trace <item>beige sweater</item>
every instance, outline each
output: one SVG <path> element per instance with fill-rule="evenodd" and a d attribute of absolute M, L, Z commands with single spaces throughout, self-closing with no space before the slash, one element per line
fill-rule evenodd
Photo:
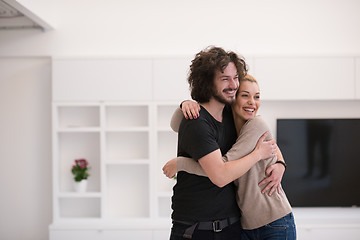
<path fill-rule="evenodd" d="M 237 202 L 242 214 L 241 220 L 243 229 L 254 229 L 265 225 L 289 214 L 292 210 L 284 191 L 282 189 L 280 194 L 276 191 L 269 197 L 267 193 L 261 194 L 261 188 L 265 186 L 258 187 L 258 183 L 266 177 L 265 172 L 268 166 L 276 162 L 276 157 L 257 162 L 250 170 L 241 177 L 233 181 L 237 189 Z M 252 152 L 262 134 L 270 130 L 260 115 L 244 123 L 236 142 L 223 158 L 224 161 L 232 161 L 243 157 Z M 199 163 L 190 158 L 179 157 L 177 161 L 177 167 L 178 171 L 185 171 L 196 175 L 207 176 Z M 182 113 L 179 108 L 174 114 L 170 124 L 173 130 L 177 132 L 182 118 Z M 271 139 L 270 135 L 268 138 Z"/>

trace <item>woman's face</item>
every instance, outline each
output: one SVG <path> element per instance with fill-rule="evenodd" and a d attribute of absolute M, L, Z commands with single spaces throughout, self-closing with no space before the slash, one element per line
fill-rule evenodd
<path fill-rule="evenodd" d="M 240 82 L 238 93 L 236 100 L 233 105 L 233 110 L 237 116 L 239 116 L 242 120 L 246 121 L 256 116 L 257 110 L 259 109 L 260 105 L 260 92 L 258 84 L 255 82 L 251 82 L 246 80 Z"/>

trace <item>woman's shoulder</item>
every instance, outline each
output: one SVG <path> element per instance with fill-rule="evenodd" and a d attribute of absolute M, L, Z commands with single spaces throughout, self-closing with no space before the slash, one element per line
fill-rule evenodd
<path fill-rule="evenodd" d="M 243 127 L 261 127 L 259 126 L 267 127 L 267 125 L 265 121 L 261 115 L 259 115 L 255 116 L 256 117 L 250 119 L 245 123 Z"/>
<path fill-rule="evenodd" d="M 269 137 L 268 135 L 267 139 L 271 139 L 272 137 L 269 126 L 267 124 L 263 118 L 259 115 L 255 117 L 251 119 L 250 119 L 245 123 L 240 132 L 240 134 L 244 134 L 247 133 L 256 136 L 260 136 L 266 132 L 267 130 L 269 133 Z"/>

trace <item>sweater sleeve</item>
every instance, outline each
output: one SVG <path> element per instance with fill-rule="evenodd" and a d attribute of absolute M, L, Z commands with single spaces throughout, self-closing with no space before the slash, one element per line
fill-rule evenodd
<path fill-rule="evenodd" d="M 200 164 L 191 158 L 183 157 L 177 157 L 176 163 L 177 167 L 177 171 L 184 171 L 193 174 L 201 176 L 207 176 L 205 172 L 200 165 Z"/>
<path fill-rule="evenodd" d="M 256 145 L 259 139 L 266 131 L 270 131 L 268 126 L 262 118 L 261 116 L 257 116 L 249 120 L 245 124 L 241 129 L 238 137 L 235 144 L 232 147 L 224 156 L 225 161 L 230 161 L 238 159 L 243 157 L 247 155 L 252 152 Z M 272 139 L 271 133 L 269 134 L 266 140 Z"/>
<path fill-rule="evenodd" d="M 171 119 L 170 126 L 174 132 L 178 132 L 179 130 L 180 124 L 183 118 L 184 118 L 183 113 L 180 107 L 178 107 L 173 114 Z"/>

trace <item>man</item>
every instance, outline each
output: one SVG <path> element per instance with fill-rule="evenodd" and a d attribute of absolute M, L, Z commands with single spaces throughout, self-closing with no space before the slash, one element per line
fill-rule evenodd
<path fill-rule="evenodd" d="M 243 78 L 246 73 L 246 62 L 233 52 L 227 52 L 217 47 L 211 47 L 197 54 L 191 64 L 188 81 L 190 85 L 192 98 L 201 104 L 200 116 L 195 120 L 183 120 L 180 125 L 178 139 L 178 156 L 190 157 L 199 162 L 209 178 L 199 176 L 183 172 L 178 173 L 172 201 L 172 212 L 173 225 L 170 240 L 187 239 L 201 239 L 205 240 L 218 239 L 240 239 L 241 229 L 239 220 L 240 214 L 237 206 L 234 188 L 232 181 L 239 177 L 258 161 L 275 155 L 276 149 L 273 141 L 264 142 L 265 136 L 261 137 L 253 152 L 241 159 L 229 162 L 223 162 L 222 157 L 231 147 L 236 139 L 236 132 L 232 116 L 231 109 L 228 105 L 235 101 L 236 92 L 239 86 L 238 78 Z"/>

